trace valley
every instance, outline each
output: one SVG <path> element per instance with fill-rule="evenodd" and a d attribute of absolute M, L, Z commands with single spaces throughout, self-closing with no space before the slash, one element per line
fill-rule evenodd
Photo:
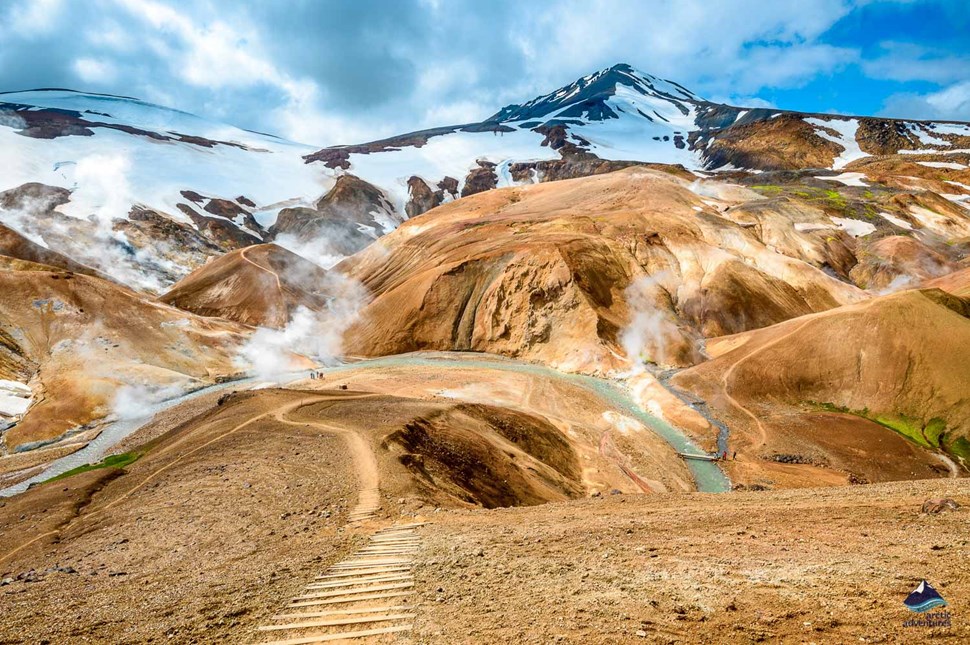
<path fill-rule="evenodd" d="M 970 595 L 966 567 L 970 471 L 970 123 L 818 114 L 710 102 L 682 86 L 619 64 L 475 122 L 320 148 L 250 132 L 135 99 L 54 89 L 0 94 L 0 137 L 8 167 L 0 170 L 0 639 L 4 642 L 441 642 L 906 642 L 901 599 L 925 577 L 955 604 Z M 959 641 L 970 637 L 966 622 L 926 634 Z"/>

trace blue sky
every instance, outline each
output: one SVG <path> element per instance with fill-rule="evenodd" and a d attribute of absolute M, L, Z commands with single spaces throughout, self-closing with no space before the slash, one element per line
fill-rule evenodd
<path fill-rule="evenodd" d="M 320 145 L 356 142 L 425 127 L 478 120 L 506 105 L 545 93 L 592 71 L 622 62 L 680 83 L 708 99 L 743 105 L 768 105 L 795 110 L 970 121 L 970 8 L 968 0 L 911 1 L 893 0 L 550 0 L 538 4 L 513 0 L 299 0 L 5 0 L 0 3 L 0 91 L 52 86 L 135 96 L 245 127 Z"/>

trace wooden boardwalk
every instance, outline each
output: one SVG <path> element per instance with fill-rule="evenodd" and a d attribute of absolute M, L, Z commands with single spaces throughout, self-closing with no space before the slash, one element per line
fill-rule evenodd
<path fill-rule="evenodd" d="M 413 591 L 413 556 L 421 549 L 421 539 L 416 531 L 424 522 L 397 523 L 373 533 L 367 544 L 350 557 L 333 565 L 305 587 L 304 592 L 292 599 L 285 611 L 271 617 L 271 623 L 257 628 L 263 639 L 256 641 L 264 645 L 298 645 L 360 639 L 409 631 L 412 627 L 415 606 L 408 601 Z M 350 515 L 350 524 L 357 524 L 374 519 L 380 506 L 380 494 L 376 488 L 362 491 L 357 505 Z"/>
<path fill-rule="evenodd" d="M 328 642 L 345 639 L 358 639 L 411 630 L 415 606 L 407 600 L 413 590 L 413 556 L 421 547 L 421 540 L 416 530 L 423 522 L 394 524 L 373 534 L 368 545 L 360 549 L 351 557 L 333 565 L 307 586 L 302 594 L 293 598 L 285 611 L 271 617 L 273 623 L 258 627 L 258 632 L 272 634 L 274 640 L 257 641 L 266 645 L 298 645 Z"/>

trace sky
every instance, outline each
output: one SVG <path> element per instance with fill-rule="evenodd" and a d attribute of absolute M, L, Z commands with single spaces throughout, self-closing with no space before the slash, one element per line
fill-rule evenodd
<path fill-rule="evenodd" d="M 428 127 L 482 120 L 509 103 L 520 103 L 623 61 L 642 71 L 673 80 L 710 100 L 804 111 L 970 121 L 970 0 L 907 1 L 903 0 L 548 0 L 542 3 L 513 0 L 115 0 L 0 0 L 0 91 L 55 87 L 132 96 L 239 126 L 321 146 L 360 142 Z"/>

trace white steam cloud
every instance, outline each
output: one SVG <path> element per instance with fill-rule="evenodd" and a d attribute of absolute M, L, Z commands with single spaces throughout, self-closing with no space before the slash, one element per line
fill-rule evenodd
<path fill-rule="evenodd" d="M 167 385 L 131 384 L 120 387 L 117 391 L 112 402 L 111 411 L 118 420 L 148 418 L 154 415 L 158 404 L 175 397 L 182 396 L 185 392 L 184 387 L 177 384 Z"/>
<path fill-rule="evenodd" d="M 73 173 L 74 186 L 68 202 L 52 209 L 53 199 L 50 195 L 35 197 L 22 196 L 18 208 L 0 211 L 2 222 L 36 243 L 96 269 L 126 285 L 155 292 L 163 291 L 167 285 L 160 273 L 182 270 L 163 257 L 164 246 L 159 245 L 134 248 L 123 231 L 114 230 L 115 222 L 127 218 L 129 210 L 134 201 L 128 181 L 130 166 L 128 158 L 124 154 L 104 155 L 98 154 L 81 158 L 75 163 L 63 164 L 64 172 Z"/>
<path fill-rule="evenodd" d="M 324 268 L 328 269 L 334 266 L 346 257 L 335 249 L 333 243 L 321 236 L 310 240 L 303 240 L 292 234 L 281 234 L 274 239 L 273 243 L 286 249 Z"/>
<path fill-rule="evenodd" d="M 670 364 L 669 353 L 672 347 L 681 337 L 682 333 L 667 311 L 657 306 L 662 290 L 661 282 L 665 275 L 661 273 L 654 276 L 646 275 L 639 278 L 629 285 L 625 291 L 625 296 L 631 311 L 631 320 L 621 333 L 621 343 L 628 358 L 638 365 L 642 362 L 651 362 L 659 364 Z"/>
<path fill-rule="evenodd" d="M 303 305 L 296 308 L 284 329 L 259 328 L 241 348 L 236 358 L 237 364 L 263 379 L 274 380 L 288 373 L 305 367 L 305 362 L 298 357 L 306 357 L 317 363 L 330 364 L 343 354 L 343 336 L 348 327 L 358 319 L 361 311 L 367 301 L 367 290 L 357 281 L 336 272 L 327 274 L 327 284 L 322 285 L 321 292 L 329 294 L 326 308 L 320 311 L 314 311 Z"/>

